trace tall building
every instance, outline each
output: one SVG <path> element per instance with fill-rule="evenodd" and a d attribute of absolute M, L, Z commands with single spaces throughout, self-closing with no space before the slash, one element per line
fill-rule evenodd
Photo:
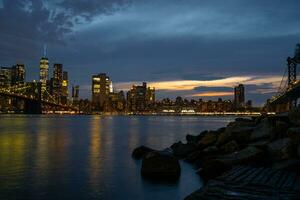
<path fill-rule="evenodd" d="M 103 111 L 105 102 L 110 92 L 111 84 L 111 82 L 108 76 L 104 73 L 100 73 L 100 74 L 92 76 L 92 101 L 93 109 L 96 111 Z"/>
<path fill-rule="evenodd" d="M 133 85 L 131 89 L 127 92 L 127 106 L 129 111 L 136 112 L 141 112 L 146 111 L 148 107 L 150 104 L 155 102 L 155 89 L 153 88 L 147 87 L 147 83 L 146 82 L 142 82 L 144 83 L 140 86 Z"/>
<path fill-rule="evenodd" d="M 17 64 L 12 67 L 12 85 L 23 85 L 25 82 L 25 65 L 23 64 Z"/>
<path fill-rule="evenodd" d="M 49 62 L 48 58 L 43 57 L 42 59 L 41 57 L 40 64 L 40 71 L 39 75 L 40 77 L 40 81 L 42 84 L 46 84 L 47 80 L 48 80 L 49 68 Z"/>
<path fill-rule="evenodd" d="M 241 108 L 245 106 L 245 89 L 243 84 L 240 84 L 234 88 L 234 100 L 235 108 Z"/>
<path fill-rule="evenodd" d="M 7 87 L 11 86 L 12 80 L 12 68 L 5 67 L 1 67 L 0 70 L 0 86 L 3 87 Z"/>
<path fill-rule="evenodd" d="M 63 72 L 62 80 L 61 91 L 61 101 L 63 104 L 67 104 L 68 94 L 68 72 L 64 71 Z"/>
<path fill-rule="evenodd" d="M 78 102 L 79 98 L 79 87 L 80 89 L 79 85 L 75 85 L 77 86 L 72 86 L 72 101 L 74 102 Z"/>
<path fill-rule="evenodd" d="M 53 76 L 52 83 L 52 95 L 53 95 L 58 99 L 60 96 L 62 92 L 62 87 L 63 71 L 63 65 L 61 64 L 54 64 Z"/>

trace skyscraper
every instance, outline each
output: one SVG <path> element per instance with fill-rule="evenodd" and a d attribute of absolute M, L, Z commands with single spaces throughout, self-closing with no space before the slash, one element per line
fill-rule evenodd
<path fill-rule="evenodd" d="M 46 83 L 48 79 L 49 67 L 49 62 L 48 58 L 43 57 L 42 59 L 41 57 L 40 64 L 40 82 L 45 83 Z"/>
<path fill-rule="evenodd" d="M 63 72 L 62 80 L 61 91 L 61 101 L 63 104 L 67 104 L 68 94 L 68 72 L 64 71 Z"/>
<path fill-rule="evenodd" d="M 6 67 L 1 67 L 0 72 L 0 86 L 3 87 L 7 87 L 11 86 L 12 78 L 12 68 Z"/>
<path fill-rule="evenodd" d="M 98 111 L 102 111 L 104 107 L 104 104 L 107 98 L 110 91 L 111 86 L 110 85 L 112 84 L 108 76 L 104 73 L 100 73 L 100 74 L 92 76 L 92 102 L 94 110 Z"/>
<path fill-rule="evenodd" d="M 42 59 L 41 57 L 40 64 L 40 71 L 39 75 L 40 77 L 41 87 L 42 91 L 45 91 L 47 86 L 48 77 L 49 71 L 49 62 L 48 58 L 44 57 Z"/>
<path fill-rule="evenodd" d="M 63 65 L 61 64 L 56 64 L 58 63 L 54 64 L 53 77 L 52 85 L 53 83 L 52 89 L 53 95 L 57 96 L 58 98 L 61 94 L 62 90 L 61 86 L 62 88 L 62 81 Z"/>
<path fill-rule="evenodd" d="M 241 108 L 245 106 L 245 89 L 243 84 L 240 84 L 234 88 L 234 100 L 235 108 Z"/>
<path fill-rule="evenodd" d="M 72 86 L 72 98 L 73 102 L 78 102 L 79 98 L 79 85 L 75 85 L 77 86 Z"/>
<path fill-rule="evenodd" d="M 17 64 L 12 67 L 12 85 L 23 85 L 25 82 L 25 65 L 23 64 Z"/>

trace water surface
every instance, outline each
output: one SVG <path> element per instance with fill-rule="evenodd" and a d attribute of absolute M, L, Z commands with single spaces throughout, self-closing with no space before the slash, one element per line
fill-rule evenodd
<path fill-rule="evenodd" d="M 116 200 L 133 199 L 151 200 L 156 199 L 181 199 L 202 186 L 202 181 L 196 174 L 191 165 L 181 161 L 182 172 L 179 181 L 175 183 L 163 183 L 151 182 L 143 179 L 140 174 L 141 162 L 131 158 L 132 150 L 138 146 L 143 145 L 158 149 L 162 149 L 177 141 L 184 140 L 186 134 L 197 134 L 206 129 L 215 129 L 225 125 L 234 119 L 229 117 L 201 117 L 186 116 L 182 117 L 170 116 L 115 116 L 111 117 L 89 116 L 54 116 L 38 115 L 34 116 L 18 115 L 0 115 L 0 199 L 35 199 L 39 200 L 48 199 L 112 199 Z"/>

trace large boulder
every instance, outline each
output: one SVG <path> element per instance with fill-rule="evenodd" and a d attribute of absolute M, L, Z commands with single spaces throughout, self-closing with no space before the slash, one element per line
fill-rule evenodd
<path fill-rule="evenodd" d="M 189 143 L 195 143 L 195 144 L 199 142 L 199 140 L 200 140 L 209 132 L 206 130 L 202 132 L 198 135 L 193 135 L 187 134 L 186 137 L 186 141 Z"/>
<path fill-rule="evenodd" d="M 289 128 L 287 132 L 287 136 L 294 142 L 298 144 L 300 144 L 300 127 L 291 127 L 293 128 Z"/>
<path fill-rule="evenodd" d="M 149 153 L 143 158 L 142 163 L 141 173 L 143 177 L 154 179 L 169 180 L 175 180 L 179 178 L 181 171 L 180 165 L 178 159 L 172 155 L 173 154 L 167 151 L 154 151 Z"/>
<path fill-rule="evenodd" d="M 146 154 L 153 151 L 156 151 L 152 149 L 145 146 L 139 146 L 141 147 L 137 147 L 136 150 L 135 148 L 132 154 L 132 157 L 136 159 L 140 159 L 146 155 Z"/>
<path fill-rule="evenodd" d="M 283 138 L 285 139 L 280 139 L 273 142 L 268 145 L 268 151 L 271 157 L 272 156 L 274 160 L 289 159 L 295 156 L 296 152 L 296 148 L 290 138 Z"/>
<path fill-rule="evenodd" d="M 227 164 L 230 165 L 251 164 L 255 165 L 258 162 L 262 160 L 264 156 L 264 152 L 261 150 L 253 146 L 250 146 L 238 152 L 235 152 L 231 154 L 223 156 L 222 156 L 216 160 L 218 160 Z"/>
<path fill-rule="evenodd" d="M 173 144 L 171 147 L 172 150 L 174 155 L 178 157 L 183 158 L 185 157 L 192 152 L 197 150 L 197 145 L 192 143 L 187 143 L 185 144 L 180 141 L 178 142 Z"/>
<path fill-rule="evenodd" d="M 238 143 L 246 143 L 250 141 L 251 133 L 253 132 L 254 128 L 255 127 L 249 126 L 240 126 L 237 124 L 236 124 L 232 126 L 228 126 L 224 132 L 220 134 L 217 141 L 217 145 L 220 146 L 229 142 L 233 140 L 234 140 Z"/>
<path fill-rule="evenodd" d="M 235 140 L 233 140 L 229 142 L 220 147 L 220 151 L 223 153 L 228 154 L 226 153 L 231 153 L 235 152 L 239 150 L 239 146 Z"/>
<path fill-rule="evenodd" d="M 214 144 L 217 140 L 218 138 L 219 132 L 215 131 L 209 131 L 198 143 L 200 148 L 204 149 L 205 148 L 209 146 Z"/>

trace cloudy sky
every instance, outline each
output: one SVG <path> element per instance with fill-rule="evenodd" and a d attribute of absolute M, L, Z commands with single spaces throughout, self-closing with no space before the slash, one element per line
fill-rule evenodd
<path fill-rule="evenodd" d="M 188 98 L 196 98 L 213 99 L 220 97 L 227 99 L 232 99 L 232 87 L 240 82 L 246 84 L 247 99 L 252 99 L 257 105 L 262 103 L 276 91 L 284 71 L 286 56 L 293 56 L 295 44 L 300 41 L 300 0 L 294 0 L 187 0 L 44 0 L 0 0 L 0 66 L 10 66 L 16 63 L 25 63 L 27 71 L 27 81 L 38 79 L 39 60 L 43 55 L 43 47 L 47 44 L 47 56 L 52 64 L 58 62 L 64 64 L 64 68 L 69 72 L 70 83 L 79 84 L 82 89 L 80 94 L 84 97 L 90 97 L 91 75 L 103 72 L 107 73 L 113 81 L 116 89 L 127 89 L 131 84 L 146 81 L 152 86 L 156 87 L 159 98 L 166 97 L 175 98 L 178 94 Z"/>

